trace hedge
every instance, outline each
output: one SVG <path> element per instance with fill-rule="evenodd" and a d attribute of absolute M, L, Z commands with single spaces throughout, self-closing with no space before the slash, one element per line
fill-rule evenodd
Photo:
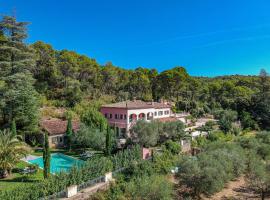
<path fill-rule="evenodd" d="M 47 179 L 41 181 L 30 185 L 20 187 L 10 191 L 0 191 L 0 200 L 35 200 L 49 196 L 65 190 L 65 188 L 71 185 L 76 184 L 78 185 L 90 180 L 103 176 L 107 172 L 121 168 L 129 166 L 132 162 L 130 161 L 137 161 L 141 159 L 141 148 L 138 146 L 136 146 L 131 149 L 124 150 L 119 152 L 110 158 L 106 157 L 97 158 L 91 159 L 85 162 L 83 166 L 78 168 L 76 167 L 72 168 L 67 174 L 63 172 L 56 175 L 51 176 Z"/>

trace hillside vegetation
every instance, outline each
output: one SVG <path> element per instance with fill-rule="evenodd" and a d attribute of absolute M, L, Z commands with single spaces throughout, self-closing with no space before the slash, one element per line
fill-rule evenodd
<path fill-rule="evenodd" d="M 237 112 L 237 119 L 242 121 L 244 128 L 259 129 L 270 129 L 270 82 L 266 71 L 262 70 L 259 76 L 242 76 L 238 75 L 210 78 L 190 76 L 183 67 L 176 67 L 159 73 L 154 69 L 139 67 L 133 70 L 128 70 L 115 66 L 110 62 L 101 66 L 96 60 L 69 50 L 56 50 L 49 44 L 39 41 L 29 45 L 24 42 L 27 37 L 27 22 L 17 22 L 14 17 L 4 16 L 0 23 L 0 127 L 8 127 L 14 119 L 20 132 L 33 133 L 37 131 L 37 127 L 39 115 L 38 108 L 44 106 L 50 106 L 65 107 L 77 110 L 83 106 L 92 106 L 98 109 L 101 103 L 122 101 L 129 99 L 140 99 L 148 101 L 165 99 L 175 102 L 175 111 L 189 111 L 196 117 L 208 113 L 214 113 L 218 110 L 229 109 Z"/>

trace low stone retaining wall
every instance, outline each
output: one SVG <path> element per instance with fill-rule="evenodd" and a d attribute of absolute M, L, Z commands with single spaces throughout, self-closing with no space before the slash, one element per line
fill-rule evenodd
<path fill-rule="evenodd" d="M 108 172 L 103 176 L 98 178 L 82 184 L 80 185 L 74 185 L 67 187 L 65 193 L 65 197 L 58 199 L 67 200 L 86 199 L 88 199 L 90 195 L 91 195 L 99 190 L 103 190 L 108 188 L 111 181 L 113 181 L 113 174 L 112 172 Z"/>

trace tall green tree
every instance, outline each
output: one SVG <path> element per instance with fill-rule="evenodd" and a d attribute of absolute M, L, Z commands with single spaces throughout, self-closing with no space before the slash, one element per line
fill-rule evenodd
<path fill-rule="evenodd" d="M 38 80 L 35 84 L 36 89 L 40 92 L 44 93 L 48 96 L 49 96 L 48 91 L 59 86 L 58 84 L 59 84 L 57 79 L 59 78 L 60 74 L 59 68 L 56 65 L 56 52 L 51 45 L 45 43 L 41 41 L 38 41 L 31 45 L 31 46 L 35 51 L 36 61 L 34 73 L 34 78 Z"/>
<path fill-rule="evenodd" d="M 72 118 L 70 117 L 69 116 L 67 124 L 66 137 L 67 146 L 70 151 L 71 149 L 71 140 L 73 133 L 72 122 Z"/>
<path fill-rule="evenodd" d="M 111 129 L 108 125 L 107 127 L 106 138 L 106 155 L 109 156 L 111 155 L 112 149 L 112 137 L 111 133 L 112 135 L 111 130 Z"/>
<path fill-rule="evenodd" d="M 0 41 L 0 83 L 3 83 L 3 87 L 1 88 L 0 97 L 2 105 L 0 105 L 3 122 L 3 124 L 10 124 L 14 118 L 17 122 L 18 129 L 22 130 L 25 132 L 35 132 L 37 129 L 38 115 L 38 111 L 37 107 L 38 103 L 38 95 L 33 87 L 34 81 L 31 74 L 35 68 L 34 50 L 24 43 L 24 41 L 27 37 L 27 33 L 26 29 L 28 23 L 24 22 L 17 22 L 15 17 L 8 16 L 4 16 L 0 22 L 0 35 L 2 35 Z"/>
<path fill-rule="evenodd" d="M 11 128 L 11 132 L 15 137 L 17 135 L 16 122 L 15 120 L 12 120 Z"/>
<path fill-rule="evenodd" d="M 0 43 L 0 73 L 1 77 L 8 76 L 19 72 L 32 71 L 34 70 L 35 62 L 34 58 L 33 49 L 32 49 L 22 41 L 27 38 L 27 28 L 28 22 L 17 22 L 15 17 L 9 16 L 4 16 L 0 22 L 0 31 L 4 36 Z"/>
<path fill-rule="evenodd" d="M 131 129 L 132 137 L 133 138 L 138 141 L 140 145 L 146 147 L 155 146 L 159 140 L 158 123 L 154 122 L 152 122 L 150 123 L 143 120 L 139 120 Z"/>
<path fill-rule="evenodd" d="M 261 127 L 264 129 L 269 129 L 270 131 L 270 78 L 265 70 L 261 70 L 259 78 L 260 84 L 259 88 L 259 92 L 258 92 L 253 100 L 254 100 L 254 105 L 252 110 L 255 116 L 255 117 L 259 123 L 260 127 Z"/>
<path fill-rule="evenodd" d="M 94 108 L 85 108 L 81 115 L 81 121 L 85 124 L 90 127 L 102 129 L 102 130 L 106 128 L 107 126 L 107 120 L 99 111 Z"/>
<path fill-rule="evenodd" d="M 38 99 L 39 97 L 33 86 L 34 81 L 30 73 L 16 73 L 16 74 L 9 76 L 5 78 L 5 91 L 2 96 L 4 100 L 4 107 L 2 108 L 4 123 L 7 123 L 11 124 L 12 120 L 16 120 L 17 124 L 17 128 L 25 133 L 33 133 L 37 131 L 38 127 L 38 121 L 39 115 L 38 111 L 39 101 Z"/>
<path fill-rule="evenodd" d="M 74 134 L 72 135 L 72 139 L 71 141 L 73 146 L 76 146 L 80 148 L 91 148 L 95 150 L 100 151 L 106 152 L 106 132 L 102 131 L 101 133 L 99 128 L 96 128 L 90 127 L 84 124 L 81 124 L 80 126 L 80 130 Z"/>
<path fill-rule="evenodd" d="M 232 130 L 233 125 L 231 124 L 236 121 L 237 117 L 237 112 L 230 110 L 226 110 L 222 111 L 219 115 L 219 119 L 218 123 L 221 130 L 222 130 L 226 133 L 227 133 Z"/>
<path fill-rule="evenodd" d="M 45 133 L 44 138 L 43 153 L 43 161 L 44 167 L 43 174 L 44 178 L 48 178 L 50 175 L 50 162 L 51 156 L 49 144 L 48 133 Z"/>

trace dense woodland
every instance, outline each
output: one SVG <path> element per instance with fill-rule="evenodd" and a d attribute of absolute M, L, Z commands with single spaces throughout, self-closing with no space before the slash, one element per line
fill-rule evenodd
<path fill-rule="evenodd" d="M 17 22 L 14 17 L 4 16 L 0 23 L 0 102 L 1 124 L 2 128 L 10 125 L 15 120 L 19 131 L 27 133 L 33 133 L 37 131 L 39 115 L 38 108 L 48 105 L 71 108 L 86 105 L 99 105 L 103 103 L 122 101 L 128 99 L 140 99 L 148 101 L 165 99 L 175 103 L 175 111 L 189 111 L 196 117 L 208 113 L 214 113 L 218 110 L 226 109 L 236 111 L 238 120 L 244 121 L 244 128 L 261 129 L 270 129 L 270 81 L 266 70 L 261 70 L 260 76 L 243 76 L 239 75 L 210 78 L 204 77 L 191 77 L 184 67 L 176 67 L 159 73 L 156 69 L 139 67 L 133 70 L 129 70 L 115 66 L 110 62 L 101 66 L 96 60 L 69 50 L 56 50 L 49 44 L 39 41 L 29 45 L 24 42 L 27 37 L 27 22 Z"/>

